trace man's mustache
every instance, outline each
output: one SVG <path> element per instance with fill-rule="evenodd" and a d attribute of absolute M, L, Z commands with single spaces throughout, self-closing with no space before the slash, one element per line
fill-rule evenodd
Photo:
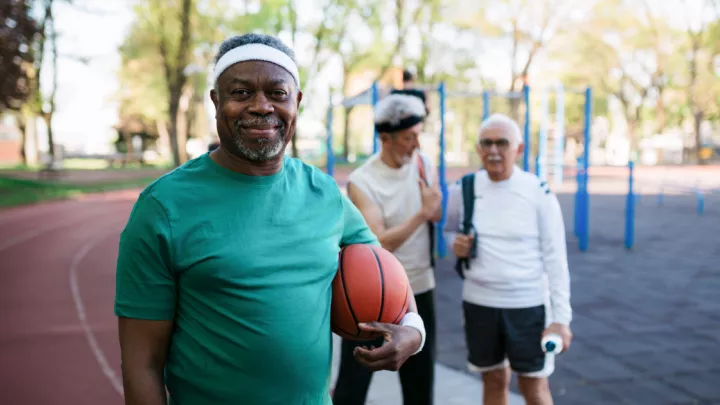
<path fill-rule="evenodd" d="M 271 116 L 264 116 L 262 117 L 254 117 L 235 121 L 234 126 L 236 130 L 240 130 L 241 127 L 247 127 L 270 126 L 276 126 L 282 129 L 284 125 L 282 121 L 275 117 Z"/>

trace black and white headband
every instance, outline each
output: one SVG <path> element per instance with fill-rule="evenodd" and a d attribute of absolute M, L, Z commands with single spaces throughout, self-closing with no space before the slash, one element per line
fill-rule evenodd
<path fill-rule="evenodd" d="M 386 123 L 375 124 L 375 129 L 377 132 L 390 133 L 401 131 L 410 128 L 423 121 L 424 121 L 425 116 L 412 115 L 395 122 L 397 123 L 384 122 Z"/>

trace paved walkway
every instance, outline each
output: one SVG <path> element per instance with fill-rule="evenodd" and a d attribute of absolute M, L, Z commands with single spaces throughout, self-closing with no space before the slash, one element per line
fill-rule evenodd
<path fill-rule="evenodd" d="M 578 252 L 576 239 L 572 235 L 572 194 L 559 195 L 568 231 L 568 252 L 572 280 L 573 330 L 575 337 L 572 349 L 556 358 L 556 372 L 550 379 L 556 405 L 603 404 L 663 405 L 668 404 L 720 404 L 720 256 L 720 195 L 715 194 L 706 200 L 704 215 L 697 215 L 695 196 L 665 196 L 664 206 L 658 206 L 656 198 L 643 197 L 637 206 L 636 227 L 636 245 L 633 251 L 626 251 L 623 246 L 625 197 L 621 188 L 615 194 L 608 192 L 591 196 L 591 234 L 589 252 Z M 466 352 L 460 321 L 460 299 L 461 283 L 452 270 L 450 260 L 443 260 L 439 266 L 437 296 L 439 342 L 439 362 L 458 371 L 464 370 Z M 514 381 L 512 388 L 518 392 Z"/>
<path fill-rule="evenodd" d="M 465 373 L 450 368 L 441 364 L 436 364 L 436 380 L 435 403 L 445 405 L 462 405 L 475 404 L 480 405 L 482 401 L 482 383 L 476 378 Z M 383 371 L 374 373 L 366 405 L 399 405 L 403 404 L 399 377 L 396 372 Z M 339 359 L 340 339 L 334 335 L 333 382 L 336 379 L 339 365 Z M 510 399 L 510 405 L 523 405 L 524 401 L 519 395 L 512 393 Z"/>

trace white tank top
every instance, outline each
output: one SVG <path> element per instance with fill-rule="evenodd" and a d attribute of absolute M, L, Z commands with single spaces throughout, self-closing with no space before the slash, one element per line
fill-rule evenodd
<path fill-rule="evenodd" d="M 420 178 L 416 155 L 409 163 L 398 169 L 387 166 L 380 158 L 379 154 L 374 154 L 365 163 L 350 174 L 349 181 L 375 203 L 381 210 L 385 228 L 392 228 L 401 224 L 417 213 L 421 208 L 422 202 L 418 182 Z M 430 258 L 430 232 L 427 224 L 423 224 L 400 246 L 393 253 L 406 269 L 414 295 L 429 291 L 435 287 L 435 281 Z M 433 168 L 426 156 L 421 155 L 423 159 L 427 179 L 431 185 L 435 177 Z"/>

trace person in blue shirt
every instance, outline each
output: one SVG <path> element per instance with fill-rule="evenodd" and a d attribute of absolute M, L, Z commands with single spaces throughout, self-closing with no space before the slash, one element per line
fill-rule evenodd
<path fill-rule="evenodd" d="M 140 193 L 120 238 L 116 280 L 115 312 L 118 317 L 125 400 L 126 405 L 159 405 L 168 403 L 179 405 L 283 404 L 330 405 L 329 393 L 332 355 L 330 312 L 333 279 L 337 271 L 339 248 L 357 243 L 380 245 L 357 209 L 341 192 L 332 177 L 283 153 L 294 133 L 302 94 L 293 52 L 275 37 L 251 34 L 230 38 L 221 45 L 215 66 L 215 85 L 210 94 L 215 108 L 220 146 L 161 177 Z M 424 327 L 413 301 L 401 325 L 370 323 L 361 327 L 385 338 L 385 344 L 377 348 L 358 347 L 355 360 L 372 370 L 396 370 L 424 346 Z"/>

